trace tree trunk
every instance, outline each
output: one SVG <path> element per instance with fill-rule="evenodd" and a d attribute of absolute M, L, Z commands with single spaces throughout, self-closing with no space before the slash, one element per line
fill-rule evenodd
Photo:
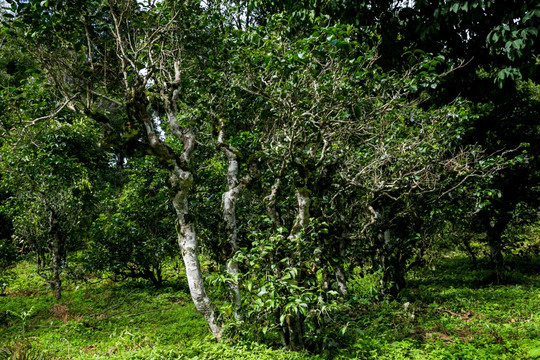
<path fill-rule="evenodd" d="M 310 218 L 310 207 L 311 199 L 310 199 L 307 187 L 305 186 L 297 187 L 295 191 L 298 205 L 297 215 L 289 235 L 288 239 L 294 241 L 298 239 L 309 224 Z M 292 314 L 286 317 L 286 322 L 287 332 L 289 336 L 289 345 L 292 350 L 301 350 L 304 346 L 303 338 L 304 334 L 304 327 L 303 314 L 298 313 L 292 316 Z"/>
<path fill-rule="evenodd" d="M 466 238 L 464 238 L 463 243 L 464 246 L 466 251 L 469 255 L 471 258 L 472 265 L 473 269 L 477 269 L 477 258 L 475 253 L 472 248 L 470 244 L 470 239 Z"/>
<path fill-rule="evenodd" d="M 229 246 L 227 257 L 226 271 L 230 276 L 232 280 L 228 283 L 231 290 L 235 309 L 235 317 L 240 320 L 240 315 L 239 311 L 241 304 L 241 297 L 239 284 L 238 280 L 240 273 L 238 262 L 232 258 L 237 250 L 237 241 L 238 231 L 236 221 L 236 203 L 238 194 L 240 191 L 240 187 L 234 187 L 225 192 L 223 196 L 223 214 L 226 225 L 227 233 L 227 242 Z"/>
<path fill-rule="evenodd" d="M 60 246 L 60 242 L 58 236 L 58 234 L 54 234 L 52 241 L 53 241 L 52 246 L 52 256 L 53 278 L 52 283 L 56 300 L 61 300 L 61 284 L 60 273 L 61 263 Z"/>
<path fill-rule="evenodd" d="M 280 228 L 282 226 L 276 207 L 276 200 L 281 181 L 280 177 L 284 168 L 283 164 L 281 169 L 270 190 L 270 194 L 263 199 L 268 217 L 272 222 L 274 229 Z M 284 323 L 278 330 L 281 343 L 283 347 L 287 347 L 290 342 L 289 332 L 287 327 Z M 273 253 L 269 261 L 274 264 L 273 271 L 275 278 L 279 278 L 281 275 L 281 266 L 280 262 L 276 260 L 276 253 Z M 278 307 L 274 312 L 275 319 L 279 319 L 281 315 L 281 307 Z"/>
<path fill-rule="evenodd" d="M 280 187 L 281 183 L 281 178 L 283 171 L 285 167 L 285 163 L 283 163 L 278 173 L 274 183 L 271 187 L 270 194 L 266 196 L 263 200 L 266 208 L 266 211 L 275 228 L 278 228 L 282 226 L 276 207 L 277 193 Z"/>
<path fill-rule="evenodd" d="M 489 250 L 490 261 L 494 270 L 495 281 L 499 283 L 503 281 L 505 277 L 504 268 L 503 248 L 502 237 L 503 233 L 511 219 L 510 212 L 509 210 L 504 216 L 499 217 L 493 225 L 493 227 L 488 221 L 487 228 L 487 239 Z"/>
<path fill-rule="evenodd" d="M 52 209 L 50 212 L 50 232 L 52 243 L 51 242 L 52 260 L 53 277 L 50 283 L 52 288 L 55 296 L 56 300 L 61 300 L 61 281 L 60 277 L 61 267 L 61 249 L 60 238 L 59 233 L 57 227 L 58 226 L 56 217 L 55 213 Z"/>
<path fill-rule="evenodd" d="M 288 331 L 289 337 L 289 345 L 291 350 L 296 351 L 302 350 L 304 347 L 303 337 L 304 329 L 303 317 L 300 313 L 295 316 L 288 316 L 286 319 L 286 323 Z"/>
<path fill-rule="evenodd" d="M 298 210 L 296 218 L 291 230 L 289 237 L 290 239 L 299 237 L 302 231 L 308 226 L 310 217 L 310 211 L 309 209 L 311 200 L 310 200 L 308 191 L 306 186 L 301 187 L 297 187 L 295 190 L 298 204 Z"/>
<path fill-rule="evenodd" d="M 172 148 L 162 141 L 156 133 L 154 122 L 147 109 L 148 103 L 144 87 L 133 88 L 128 108 L 128 113 L 132 118 L 142 121 L 144 126 L 151 150 L 161 163 L 167 166 L 170 172 L 170 180 L 173 192 L 172 202 L 177 214 L 178 224 L 177 232 L 179 245 L 182 255 L 191 296 L 196 307 L 206 320 L 214 337 L 220 340 L 222 333 L 222 329 L 218 323 L 215 309 L 206 291 L 201 270 L 197 252 L 198 243 L 195 228 L 189 217 L 188 195 L 192 187 L 193 179 L 192 173 L 186 170 L 189 164 L 195 145 L 195 137 L 192 131 L 181 126 L 177 119 L 176 104 L 178 96 L 177 87 L 180 81 L 179 65 L 175 62 L 175 81 L 171 84 L 171 89 L 164 89 L 163 96 L 169 127 L 174 136 L 183 142 L 184 148 L 182 153 L 179 157 Z"/>
<path fill-rule="evenodd" d="M 198 243 L 194 226 L 187 218 L 188 212 L 188 201 L 187 197 L 193 181 L 191 173 L 176 167 L 171 176 L 171 182 L 176 190 L 176 193 L 173 199 L 173 205 L 176 211 L 178 219 L 178 242 L 181 250 L 191 296 L 194 303 L 198 311 L 203 315 L 207 322 L 214 337 L 220 340 L 222 333 L 221 326 L 218 324 L 215 309 L 205 289 L 204 283 L 197 252 Z"/>
<path fill-rule="evenodd" d="M 218 138 L 218 146 L 225 155 L 228 161 L 227 181 L 228 189 L 223 195 L 222 204 L 223 217 L 227 233 L 228 252 L 226 252 L 226 256 L 227 260 L 226 269 L 232 280 L 228 284 L 230 288 L 232 295 L 234 307 L 234 315 L 237 320 L 241 320 L 241 314 L 240 310 L 241 304 L 241 296 L 239 283 L 238 281 L 240 273 L 238 262 L 234 260 L 233 256 L 237 251 L 237 242 L 238 232 L 236 216 L 236 206 L 239 194 L 246 185 L 249 180 L 249 175 L 239 181 L 238 176 L 239 170 L 237 150 L 225 143 L 224 124 L 221 122 L 221 129 Z"/>
<path fill-rule="evenodd" d="M 337 286 L 338 291 L 342 296 L 346 297 L 348 293 L 347 288 L 347 277 L 344 270 L 343 261 L 346 257 L 346 255 L 343 249 L 343 243 L 345 236 L 343 236 L 338 243 L 330 244 L 327 243 L 325 246 L 330 249 L 329 260 L 332 264 L 334 271 L 334 275 Z"/>
<path fill-rule="evenodd" d="M 380 282 L 382 288 L 381 291 L 381 296 L 384 296 L 388 294 L 393 297 L 396 297 L 405 286 L 405 273 L 406 267 L 402 260 L 399 247 L 396 249 L 395 240 L 389 227 L 385 229 L 384 219 L 381 214 L 372 209 L 376 220 L 381 224 L 378 227 L 378 232 L 375 237 L 375 243 L 374 262 L 378 263 L 379 267 L 382 271 L 382 278 Z"/>
<path fill-rule="evenodd" d="M 341 295 L 346 296 L 347 294 L 346 277 L 343 268 L 344 267 L 340 264 L 335 266 L 335 277 L 338 289 Z"/>
<path fill-rule="evenodd" d="M 488 229 L 488 241 L 490 260 L 494 270 L 495 279 L 496 283 L 500 283 L 504 278 L 504 263 L 502 251 L 502 239 L 501 241 L 502 232 L 496 228 Z"/>

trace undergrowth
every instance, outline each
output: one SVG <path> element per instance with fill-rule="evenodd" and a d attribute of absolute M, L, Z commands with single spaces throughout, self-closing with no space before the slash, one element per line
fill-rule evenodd
<path fill-rule="evenodd" d="M 97 277 L 66 281 L 62 301 L 56 302 L 44 280 L 36 275 L 35 267 L 28 261 L 19 262 L 11 271 L 13 275 L 0 298 L 0 360 L 5 359 L 310 359 L 327 357 L 350 359 L 540 359 L 540 258 L 522 259 L 518 257 L 508 259 L 506 282 L 498 285 L 491 282 L 489 265 L 481 262 L 476 270 L 472 268 L 468 259 L 463 256 L 452 256 L 410 273 L 407 288 L 396 301 L 378 299 L 378 279 L 376 274 L 367 276 L 358 273 L 349 280 L 351 295 L 344 312 L 334 321 L 345 324 L 340 338 L 334 340 L 338 345 L 333 351 L 318 355 L 292 352 L 241 340 L 218 343 L 210 337 L 205 321 L 196 311 L 183 281 L 170 281 L 160 290 L 140 281 L 115 282 L 110 279 Z"/>

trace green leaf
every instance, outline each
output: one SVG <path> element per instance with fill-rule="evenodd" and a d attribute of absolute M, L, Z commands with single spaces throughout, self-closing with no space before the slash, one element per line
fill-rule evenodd
<path fill-rule="evenodd" d="M 540 347 L 538 347 L 529 350 L 529 356 L 536 359 L 536 358 L 540 358 Z"/>

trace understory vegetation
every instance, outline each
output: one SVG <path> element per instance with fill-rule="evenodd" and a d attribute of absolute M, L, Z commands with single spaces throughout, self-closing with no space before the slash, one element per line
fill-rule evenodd
<path fill-rule="evenodd" d="M 209 335 L 205 321 L 192 304 L 186 282 L 178 278 L 172 261 L 164 270 L 164 287 L 157 289 L 148 282 L 137 280 L 114 282 L 110 278 L 88 276 L 83 279 L 66 281 L 62 300 L 55 303 L 49 286 L 36 273 L 35 265 L 24 260 L 11 270 L 3 295 L 0 300 L 0 359 L 306 359 L 329 358 L 360 359 L 535 359 L 540 357 L 540 258 L 529 253 L 509 257 L 507 264 L 510 270 L 505 284 L 496 285 L 490 282 L 489 263 L 481 259 L 476 270 L 462 252 L 451 252 L 446 256 L 408 275 L 409 287 L 396 300 L 378 299 L 380 275 L 363 275 L 360 270 L 349 281 L 350 299 L 334 316 L 333 323 L 321 331 L 321 336 L 326 336 L 326 351 L 322 354 L 273 349 L 243 336 L 218 343 Z"/>

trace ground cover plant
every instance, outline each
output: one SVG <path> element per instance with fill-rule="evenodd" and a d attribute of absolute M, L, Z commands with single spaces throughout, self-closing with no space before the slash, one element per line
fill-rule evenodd
<path fill-rule="evenodd" d="M 397 300 L 378 299 L 379 276 L 358 274 L 349 280 L 350 299 L 343 312 L 334 315 L 345 325 L 339 333 L 327 339 L 326 351 L 320 355 L 274 349 L 246 340 L 216 342 L 210 335 L 203 317 L 198 313 L 190 300 L 186 284 L 170 276 L 162 288 L 157 289 L 148 282 L 133 279 L 116 282 L 104 277 L 94 277 L 84 281 L 66 281 L 63 299 L 56 303 L 48 285 L 35 272 L 35 266 L 25 260 L 12 269 L 15 275 L 7 286 L 4 296 L 0 297 L 0 359 L 212 359 L 305 359 L 328 358 L 359 359 L 536 359 L 540 354 L 540 258 L 513 257 L 507 260 L 508 276 L 506 284 L 491 284 L 489 263 L 481 261 L 475 270 L 464 253 L 456 252 L 408 275 L 408 287 Z M 171 268 L 166 273 L 171 276 Z"/>
<path fill-rule="evenodd" d="M 85 282 L 66 282 L 65 293 L 60 302 L 55 302 L 47 285 L 35 272 L 35 266 L 25 260 L 14 269 L 16 276 L 7 288 L 5 296 L 0 298 L 1 310 L 0 359 L 126 359 L 243 358 L 253 352 L 253 358 L 267 358 L 300 359 L 305 357 L 301 354 L 274 351 L 254 344 L 236 347 L 217 343 L 211 338 L 204 320 L 197 312 L 186 291 L 187 284 L 170 282 L 163 288 L 157 289 L 149 284 L 134 280 L 119 282 L 103 278 L 93 278 Z"/>

